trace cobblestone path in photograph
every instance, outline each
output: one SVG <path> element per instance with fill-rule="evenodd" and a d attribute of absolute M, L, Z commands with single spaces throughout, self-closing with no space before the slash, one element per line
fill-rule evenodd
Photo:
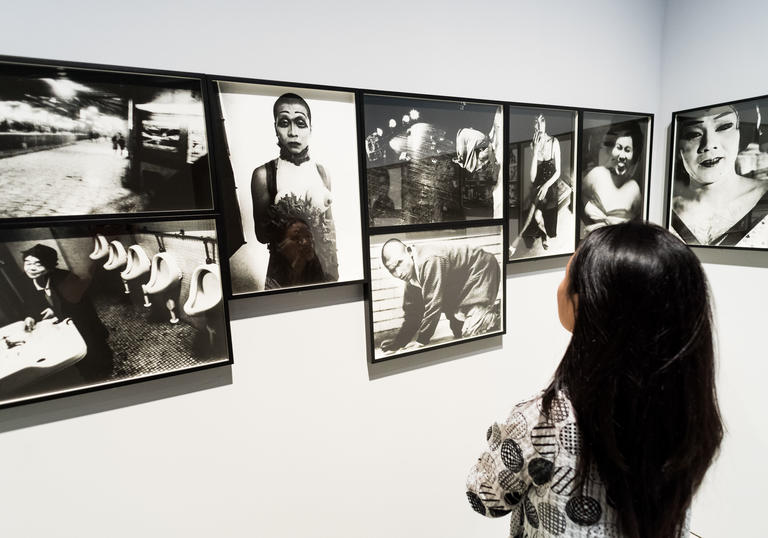
<path fill-rule="evenodd" d="M 121 181 L 128 168 L 129 160 L 112 149 L 111 141 L 106 140 L 84 140 L 74 144 L 52 149 L 33 152 L 0 159 L 0 217 L 25 217 L 45 215 L 70 215 L 98 213 L 120 213 L 141 210 L 143 204 L 142 197 L 123 187 Z"/>

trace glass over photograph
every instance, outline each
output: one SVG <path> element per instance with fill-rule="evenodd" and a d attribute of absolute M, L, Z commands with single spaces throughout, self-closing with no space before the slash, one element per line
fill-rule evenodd
<path fill-rule="evenodd" d="M 670 200 L 669 228 L 689 245 L 767 249 L 768 245 L 768 136 L 763 132 L 762 117 L 768 110 L 768 97 L 732 104 L 720 105 L 674 114 L 674 145 Z"/>
<path fill-rule="evenodd" d="M 444 344 L 502 332 L 504 311 L 503 284 L 503 230 L 501 226 L 484 227 L 373 235 L 370 239 L 371 283 L 374 361 Z"/>
<path fill-rule="evenodd" d="M 582 149 L 580 199 L 578 210 L 579 237 L 583 238 L 594 229 L 604 226 L 637 219 L 645 219 L 646 215 L 650 152 L 651 116 L 613 113 L 583 112 L 583 130 L 580 137 Z"/>
<path fill-rule="evenodd" d="M 234 295 L 313 285 L 360 280 L 364 277 L 354 93 L 219 81 L 217 85 L 221 116 L 215 135 L 225 142 L 217 145 L 218 178 L 223 197 L 222 210 L 226 214 L 227 242 L 232 291 Z"/>
<path fill-rule="evenodd" d="M 464 221 L 474 219 L 501 218 L 503 214 L 502 164 L 503 160 L 503 107 L 497 105 L 443 100 L 422 99 L 366 94 L 364 98 L 364 111 L 369 225 L 374 227 L 394 225 Z"/>
<path fill-rule="evenodd" d="M 509 117 L 509 232 L 510 244 L 508 250 L 508 261 L 572 253 L 575 246 L 575 187 L 577 111 L 528 107 L 510 107 L 508 111 Z"/>
<path fill-rule="evenodd" d="M 208 210 L 213 208 L 206 129 L 200 79 L 8 63 L 0 64 L 0 218 L 136 213 L 184 210 Z"/>
<path fill-rule="evenodd" d="M 212 364 L 229 362 L 228 337 L 217 252 L 215 222 L 209 219 L 121 224 L 44 227 L 0 231 L 0 406 L 35 398 L 62 394 L 75 389 L 102 386 L 172 372 L 180 372 Z"/>

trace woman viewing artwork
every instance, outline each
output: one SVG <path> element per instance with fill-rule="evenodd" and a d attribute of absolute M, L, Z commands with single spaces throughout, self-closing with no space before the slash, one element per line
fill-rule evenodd
<path fill-rule="evenodd" d="M 514 407 L 506 420 L 491 425 L 486 434 L 487 445 L 467 478 L 467 496 L 472 509 L 488 517 L 510 516 L 510 538 L 529 536 L 655 538 L 688 538 L 691 502 L 719 448 L 723 434 L 715 387 L 715 358 L 709 291 L 703 269 L 694 253 L 674 235 L 658 226 L 632 221 L 595 229 L 579 246 L 569 262 L 557 293 L 558 314 L 563 327 L 573 335 L 548 388 Z"/>
<path fill-rule="evenodd" d="M 353 93 L 236 82 L 218 81 L 216 85 L 219 99 L 221 122 L 215 133 L 224 143 L 216 145 L 218 170 L 222 185 L 223 210 L 232 216 L 227 233 L 232 291 L 234 295 L 359 280 L 363 274 L 355 109 Z"/>
<path fill-rule="evenodd" d="M 675 124 L 675 163 L 672 182 L 671 229 L 690 245 L 724 246 L 746 248 L 768 248 L 768 155 L 760 142 L 760 107 L 763 100 L 739 106 L 725 105 L 677 114 Z"/>

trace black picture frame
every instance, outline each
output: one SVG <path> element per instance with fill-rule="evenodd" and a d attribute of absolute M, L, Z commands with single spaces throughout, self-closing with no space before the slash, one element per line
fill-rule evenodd
<path fill-rule="evenodd" d="M 365 281 L 364 274 L 363 240 L 364 232 L 361 217 L 361 201 L 357 137 L 357 104 L 358 94 L 356 90 L 344 87 L 215 75 L 206 75 L 211 112 L 213 148 L 213 164 L 218 181 L 219 205 L 227 216 L 223 235 L 226 240 L 224 251 L 229 253 L 224 262 L 227 267 L 226 291 L 229 299 L 236 299 L 341 286 L 361 284 Z M 345 171 L 356 176 L 351 182 L 357 194 L 342 191 L 337 183 L 333 185 L 346 195 L 356 198 L 357 207 L 346 207 L 344 226 L 346 257 L 351 270 L 346 270 L 348 276 L 342 279 L 340 274 L 338 280 L 330 280 L 265 289 L 263 284 L 252 285 L 250 289 L 234 282 L 239 278 L 237 269 L 231 259 L 232 255 L 239 256 L 238 249 L 250 248 L 247 240 L 251 234 L 247 232 L 246 215 L 240 209 L 242 205 L 238 200 L 236 179 L 231 157 L 232 152 L 227 132 L 219 87 L 220 83 L 239 86 L 244 90 L 249 86 L 253 91 L 252 96 L 265 97 L 273 93 L 268 109 L 270 116 L 276 95 L 283 93 L 311 94 L 316 97 L 306 99 L 315 107 L 319 95 L 348 95 L 351 99 L 351 131 L 347 134 L 353 154 L 343 155 Z M 350 227 L 354 228 L 359 239 L 349 238 Z M 276 139 L 272 125 L 270 148 L 274 146 Z M 256 92 L 260 88 L 270 90 L 263 95 Z M 251 238 L 251 244 L 259 242 L 255 236 Z M 329 125 L 326 129 L 339 127 Z M 337 235 L 340 228 L 336 225 Z"/>
<path fill-rule="evenodd" d="M 0 172 L 0 179 L 6 176 L 5 185 L 25 179 L 26 192 L 6 188 L 0 195 L 3 222 L 23 223 L 31 219 L 54 222 L 90 218 L 98 219 L 148 215 L 157 218 L 215 211 L 215 186 L 209 159 L 211 139 L 209 135 L 206 88 L 203 74 L 0 55 L 0 77 L 6 77 L 0 96 L 0 137 L 7 138 L 8 143 Z M 128 133 L 118 150 L 117 131 Z M 107 134 L 114 125 L 111 151 Z M 40 178 L 37 185 L 29 185 L 29 177 Z M 53 191 L 67 195 L 53 196 Z M 134 99 L 149 100 L 140 104 Z"/>
<path fill-rule="evenodd" d="M 217 296 L 216 277 L 219 248 L 216 230 L 219 225 L 217 216 L 183 215 L 161 217 L 145 216 L 128 219 L 80 219 L 63 222 L 28 221 L 23 224 L 2 222 L 0 234 L 0 293 L 4 295 L 0 346 L 6 368 L 0 375 L 0 408 L 4 408 L 95 391 L 231 364 L 233 360 L 228 304 L 222 292 L 220 277 Z M 48 273 L 49 294 L 35 287 L 21 260 L 40 266 L 53 251 L 61 270 Z M 26 332 L 17 318 L 47 304 L 69 320 L 56 324 L 38 319 L 32 332 Z M 71 329 L 72 325 L 81 336 L 79 343 Z M 155 319 L 167 309 L 168 319 Z M 47 373 L 39 368 L 54 362 Z M 87 286 L 87 291 L 78 296 L 77 289 Z M 46 332 L 32 340 L 42 327 Z M 111 241 L 125 244 L 123 250 Z M 104 255 L 103 247 L 108 246 L 109 253 Z"/>
<path fill-rule="evenodd" d="M 589 225 L 585 225 L 585 204 L 590 201 L 583 191 L 590 186 L 587 177 L 594 169 L 601 168 L 608 174 L 616 175 L 600 164 L 598 157 L 604 138 L 611 128 L 618 126 L 622 131 L 620 136 L 628 136 L 627 131 L 633 132 L 631 139 L 638 138 L 637 129 L 642 140 L 642 161 L 638 161 L 635 154 L 632 162 L 627 165 L 628 173 L 634 174 L 642 163 L 642 182 L 634 181 L 640 190 L 641 206 L 637 217 L 627 216 L 631 209 L 622 207 L 599 208 L 606 222 L 614 223 L 635 218 L 648 221 L 650 200 L 654 115 L 650 113 L 589 108 L 580 108 L 579 127 L 580 146 L 578 167 L 577 218 L 576 246 L 587 235 Z M 606 223 L 589 222 L 594 226 L 600 226 Z M 633 178 L 623 185 L 629 185 Z"/>
<path fill-rule="evenodd" d="M 505 110 L 503 101 L 366 89 L 359 89 L 363 106 L 359 108 L 362 129 L 360 151 L 365 165 L 360 172 L 366 183 L 366 222 L 370 230 L 402 225 L 462 224 L 476 220 L 490 220 L 504 217 L 504 134 Z M 487 151 L 480 161 L 487 164 L 475 169 L 476 155 L 489 146 L 497 151 Z M 400 208 L 389 195 L 400 191 Z M 418 178 L 411 181 L 412 188 L 404 189 L 406 178 L 410 176 Z M 401 182 L 399 191 L 392 186 L 392 175 Z M 380 161 L 379 167 L 368 166 L 375 160 Z M 464 130 L 460 140 L 457 135 Z"/>
<path fill-rule="evenodd" d="M 583 109 L 558 105 L 507 103 L 506 115 L 509 121 L 507 150 L 509 179 L 507 188 L 508 206 L 509 245 L 507 251 L 507 263 L 512 263 L 570 256 L 575 250 L 575 238 L 578 225 L 576 210 L 576 199 L 579 188 L 578 166 L 580 154 L 579 119 Z M 522 133 L 531 132 L 533 122 L 540 113 L 554 127 L 546 129 L 558 143 L 561 153 L 561 176 L 552 188 L 557 188 L 557 209 L 552 220 L 549 210 L 545 222 L 547 228 L 552 223 L 556 236 L 546 237 L 550 243 L 545 249 L 538 236 L 524 239 L 520 227 L 531 217 L 528 229 L 535 224 L 533 217 L 531 201 L 531 182 L 525 165 L 530 159 L 532 137 Z M 565 246 L 552 244 L 565 240 Z M 511 247 L 516 240 L 517 244 L 513 254 Z M 523 118 L 530 120 L 528 124 L 522 122 Z M 513 201 L 513 193 L 518 197 Z"/>
<path fill-rule="evenodd" d="M 762 131 L 762 118 L 768 104 L 768 94 L 718 103 L 673 112 L 671 117 L 667 175 L 665 189 L 665 227 L 691 247 L 709 249 L 768 251 L 768 183 L 765 179 L 768 157 L 763 149 L 768 141 Z M 695 218 L 686 216 L 686 209 L 698 207 L 711 185 L 721 185 L 725 181 L 739 181 L 743 187 L 734 191 L 745 194 L 726 200 L 716 200 L 719 211 L 716 221 L 706 220 L 695 227 Z M 713 228 L 718 230 L 714 237 L 702 240 L 702 233 L 711 232 Z M 690 148 L 692 162 L 687 162 L 683 154 L 686 148 Z M 694 180 L 694 175 L 701 177 Z"/>
<path fill-rule="evenodd" d="M 460 225 L 447 225 L 440 224 L 379 227 L 368 236 L 368 280 L 365 291 L 367 308 L 366 317 L 370 363 L 376 363 L 406 357 L 415 354 L 506 334 L 507 321 L 506 308 L 506 262 L 504 252 L 506 248 L 506 227 L 501 218 L 494 221 L 469 221 Z M 403 241 L 409 248 L 418 249 L 417 243 L 427 243 L 431 241 L 445 245 L 455 241 L 466 244 L 476 250 L 482 250 L 496 258 L 492 263 L 498 264 L 498 278 L 495 303 L 486 306 L 491 316 L 497 315 L 498 327 L 479 334 L 449 337 L 446 333 L 446 326 L 451 329 L 447 313 L 440 311 L 437 327 L 426 345 L 413 349 L 403 347 L 392 353 L 383 354 L 380 345 L 382 340 L 393 336 L 398 332 L 397 325 L 402 326 L 401 318 L 405 303 L 403 293 L 404 285 L 384 268 L 378 254 L 386 241 L 394 238 Z M 401 312 L 400 317 L 388 318 L 390 313 L 397 315 L 397 311 Z M 418 331 L 408 341 L 413 344 Z M 493 243 L 494 248 L 478 244 Z M 436 334 L 439 341 L 431 344 Z M 387 326 L 376 327 L 383 322 Z M 465 329 L 470 320 L 464 322 Z M 461 231 L 465 232 L 466 236 L 461 236 Z M 493 275 L 488 279 L 493 283 Z M 382 293 L 388 297 L 379 297 Z M 489 233 L 495 229 L 496 233 Z"/>

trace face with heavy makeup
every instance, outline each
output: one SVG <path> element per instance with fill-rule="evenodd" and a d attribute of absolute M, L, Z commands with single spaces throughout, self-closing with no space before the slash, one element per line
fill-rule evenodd
<path fill-rule="evenodd" d="M 739 119 L 734 108 L 730 106 L 722 106 L 700 111 L 694 115 L 687 115 L 679 118 L 677 140 L 678 151 L 684 167 L 693 182 L 702 186 L 712 184 L 726 177 L 735 175 L 735 165 L 739 147 Z"/>
<path fill-rule="evenodd" d="M 383 246 L 381 256 L 382 262 L 391 274 L 397 278 L 406 282 L 415 279 L 416 274 L 414 261 L 410 250 L 399 240 L 394 239 L 389 241 Z"/>
<path fill-rule="evenodd" d="M 599 163 L 610 170 L 614 174 L 618 176 L 623 176 L 627 174 L 634 159 L 635 153 L 635 144 L 631 135 L 625 131 L 610 131 L 605 134 L 600 150 L 599 159 Z"/>
<path fill-rule="evenodd" d="M 292 154 L 301 154 L 308 146 L 311 133 L 311 122 L 307 108 L 298 101 L 289 100 L 281 103 L 275 108 L 275 129 L 280 147 Z"/>

